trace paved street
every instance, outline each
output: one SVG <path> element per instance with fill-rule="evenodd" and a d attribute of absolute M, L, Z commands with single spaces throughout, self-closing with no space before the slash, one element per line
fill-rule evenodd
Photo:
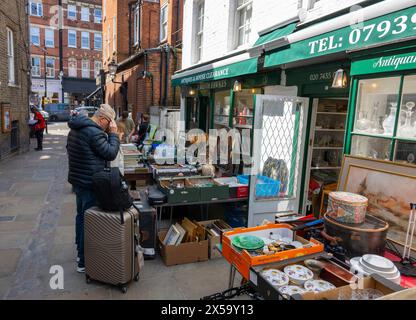
<path fill-rule="evenodd" d="M 229 267 L 223 258 L 206 262 L 169 267 L 165 266 L 159 257 L 152 261 L 146 261 L 139 283 L 132 282 L 126 294 L 122 294 L 119 289 L 99 283 L 86 284 L 84 276 L 75 272 L 75 261 L 76 253 L 74 241 L 75 195 L 71 192 L 71 187 L 67 182 L 67 159 L 65 145 L 68 131 L 66 123 L 49 124 L 49 134 L 45 135 L 43 152 L 37 152 L 33 150 L 37 142 L 32 138 L 30 152 L 15 157 L 8 161 L 0 162 L 0 296 L 4 299 L 196 299 L 227 289 Z M 61 265 L 64 270 L 64 290 L 52 290 L 49 285 L 50 277 L 49 270 L 52 265 Z"/>

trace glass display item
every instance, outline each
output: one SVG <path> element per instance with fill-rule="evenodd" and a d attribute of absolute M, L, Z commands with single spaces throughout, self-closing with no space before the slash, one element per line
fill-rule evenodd
<path fill-rule="evenodd" d="M 364 112 L 360 111 L 362 112 L 359 112 L 359 117 L 356 124 L 356 129 L 360 130 L 361 131 L 367 131 L 370 127 L 371 123 L 369 119 L 368 120 L 366 116 L 364 116 Z"/>
<path fill-rule="evenodd" d="M 397 109 L 397 103 L 391 103 L 390 113 L 388 117 L 383 121 L 383 126 L 385 134 L 392 135 L 393 133 L 394 125 L 395 121 L 395 117 Z"/>
<path fill-rule="evenodd" d="M 381 129 L 380 126 L 378 112 L 379 108 L 379 104 L 377 101 L 374 105 L 371 120 L 371 127 L 369 131 L 370 133 L 377 134 L 381 134 L 385 131 L 384 130 L 381 126 Z"/>
<path fill-rule="evenodd" d="M 416 128 L 411 125 L 411 120 L 413 112 L 411 111 L 405 111 L 406 115 L 405 124 L 401 127 L 399 131 L 399 135 L 402 137 L 408 138 L 412 138 L 415 137 L 416 133 L 415 129 Z"/>

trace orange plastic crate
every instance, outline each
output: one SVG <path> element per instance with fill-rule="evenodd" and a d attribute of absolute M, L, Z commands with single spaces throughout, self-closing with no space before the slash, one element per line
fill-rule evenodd
<path fill-rule="evenodd" d="M 309 242 L 313 245 L 308 248 L 301 248 L 283 251 L 284 252 L 278 252 L 274 254 L 268 255 L 251 256 L 246 250 L 239 251 L 234 248 L 230 236 L 264 230 L 280 228 L 284 228 L 291 229 L 292 227 L 287 224 L 270 224 L 266 225 L 247 228 L 237 228 L 231 231 L 224 233 L 222 239 L 222 254 L 226 260 L 236 268 L 245 279 L 249 280 L 249 271 L 251 266 L 256 266 L 270 263 L 318 253 L 324 251 L 324 245 L 316 240 L 311 238 Z M 303 242 L 307 241 L 306 240 L 296 235 L 296 240 Z"/>

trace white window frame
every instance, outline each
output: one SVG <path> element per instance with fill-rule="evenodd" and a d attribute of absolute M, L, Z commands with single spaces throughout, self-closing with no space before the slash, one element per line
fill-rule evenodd
<path fill-rule="evenodd" d="M 102 9 L 100 8 L 94 8 L 94 23 L 102 23 Z M 98 18 L 97 13 L 98 12 L 100 12 L 100 16 Z"/>
<path fill-rule="evenodd" d="M 81 61 L 82 77 L 83 78 L 90 78 L 90 61 L 88 59 L 84 59 Z M 84 63 L 88 63 L 88 70 L 87 68 L 83 68 L 85 67 Z"/>
<path fill-rule="evenodd" d="M 90 33 L 87 31 L 82 31 L 81 34 L 81 49 L 90 49 Z M 88 47 L 86 46 L 84 46 L 83 42 L 85 34 L 86 35 L 88 35 Z"/>
<path fill-rule="evenodd" d="M 10 28 L 6 27 L 7 39 L 7 48 L 8 68 L 8 81 L 9 85 L 13 85 L 16 83 L 15 72 L 15 64 L 14 43 L 14 37 L 13 32 Z"/>
<path fill-rule="evenodd" d="M 138 46 L 140 42 L 140 9 L 137 5 L 134 11 L 134 21 L 133 26 L 134 24 L 134 29 L 133 33 L 134 35 L 133 44 L 134 46 Z"/>
<path fill-rule="evenodd" d="M 68 61 L 68 76 L 71 77 L 77 78 L 77 59 L 75 58 L 69 58 Z M 72 68 L 71 63 L 75 63 L 75 67 L 73 67 Z"/>
<path fill-rule="evenodd" d="M 40 77 L 41 75 L 41 61 L 40 57 L 36 56 L 32 56 L 31 59 L 31 75 L 35 77 Z M 36 64 L 34 63 L 35 59 L 38 63 Z"/>
<path fill-rule="evenodd" d="M 95 60 L 94 63 L 94 76 L 97 77 L 98 77 L 100 73 L 100 69 L 102 69 L 102 61 L 98 60 Z"/>
<path fill-rule="evenodd" d="M 206 1 L 202 0 L 196 3 L 195 24 L 195 33 L 194 37 L 195 37 L 194 59 L 193 59 L 195 63 L 197 63 L 202 60 L 203 42 L 204 21 L 205 13 L 205 2 Z"/>
<path fill-rule="evenodd" d="M 55 78 L 55 58 L 51 57 L 46 57 L 45 63 L 46 77 L 49 78 Z M 53 67 L 48 67 L 47 65 L 48 61 L 53 61 Z"/>
<path fill-rule="evenodd" d="M 102 35 L 101 33 L 94 33 L 94 50 L 101 51 L 103 46 Z M 96 45 L 97 41 L 95 40 L 98 38 L 100 38 L 100 47 L 97 47 Z"/>
<path fill-rule="evenodd" d="M 29 12 L 31 16 L 43 17 L 43 7 L 42 2 L 34 1 L 30 1 L 29 6 Z M 34 13 L 32 9 L 33 9 L 32 5 L 36 5 L 36 12 Z"/>
<path fill-rule="evenodd" d="M 117 50 L 117 24 L 116 26 L 117 21 L 115 15 L 113 18 L 113 52 L 116 52 Z"/>
<path fill-rule="evenodd" d="M 241 4 L 243 5 L 238 6 L 238 0 L 236 2 L 235 34 L 235 48 L 237 48 L 248 44 L 250 40 L 251 27 L 252 19 L 253 4 L 253 0 L 249 0 L 245 3 Z M 249 37 L 246 41 L 246 31 L 242 31 L 244 32 L 243 36 L 243 40 L 240 44 L 240 29 L 247 29 L 247 25 L 248 25 L 250 30 L 248 36 Z M 247 19 L 246 15 L 248 10 L 246 9 L 250 6 L 251 13 L 250 22 L 251 23 L 247 24 Z M 240 15 L 244 13 L 244 24 L 240 26 Z"/>
<path fill-rule="evenodd" d="M 55 34 L 54 29 L 49 28 L 45 28 L 45 47 L 55 48 L 54 38 Z M 49 33 L 49 38 L 48 40 L 48 33 L 52 32 L 52 38 L 50 38 L 51 35 Z M 52 43 L 48 45 L 48 42 L 50 42 Z"/>
<path fill-rule="evenodd" d="M 77 31 L 72 29 L 68 29 L 68 47 L 73 48 L 77 48 Z M 70 42 L 70 35 L 74 35 L 75 37 L 75 43 L 73 46 Z"/>
<path fill-rule="evenodd" d="M 30 27 L 30 40 L 31 44 L 32 44 L 36 46 L 40 46 L 40 28 L 38 27 Z M 37 36 L 38 37 L 38 41 L 37 42 L 33 42 L 32 39 L 33 36 Z M 33 30 L 37 30 L 36 34 L 34 34 Z"/>
<path fill-rule="evenodd" d="M 160 42 L 162 42 L 166 40 L 167 39 L 168 25 L 168 4 L 166 4 L 162 6 L 160 10 Z M 165 20 L 162 20 L 163 16 L 162 12 L 164 12 L 165 10 Z M 165 33 L 163 37 L 162 38 L 163 33 Z"/>
<path fill-rule="evenodd" d="M 312 10 L 318 8 L 320 4 L 321 5 L 322 5 L 322 1 L 318 0 L 308 0 L 308 10 Z M 318 5 L 318 6 L 315 5 L 319 4 Z"/>
<path fill-rule="evenodd" d="M 74 4 L 68 4 L 67 9 L 67 18 L 70 20 L 75 20 L 73 21 L 77 20 L 77 6 Z M 73 14 L 73 13 L 76 15 L 71 17 L 70 14 L 70 13 Z"/>
<path fill-rule="evenodd" d="M 87 6 L 83 6 L 85 5 L 81 6 L 81 21 L 90 22 L 90 8 Z M 85 14 L 85 10 L 88 10 L 88 18 L 85 17 L 86 13 Z"/>

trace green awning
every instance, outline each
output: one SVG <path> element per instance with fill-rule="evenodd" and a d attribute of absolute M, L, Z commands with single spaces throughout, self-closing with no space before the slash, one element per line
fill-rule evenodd
<path fill-rule="evenodd" d="M 251 58 L 249 59 L 230 64 L 220 67 L 214 68 L 201 72 L 196 72 L 192 74 L 188 74 L 185 76 L 180 77 L 180 73 L 172 77 L 172 86 L 181 86 L 204 82 L 224 79 L 228 78 L 237 77 L 242 75 L 253 74 L 257 72 L 257 58 Z"/>
<path fill-rule="evenodd" d="M 411 40 L 415 35 L 415 13 L 416 5 L 402 10 L 380 16 L 379 17 L 364 21 L 354 28 L 350 26 L 345 27 L 328 32 L 306 39 L 291 43 L 284 49 L 271 51 L 266 54 L 264 63 L 264 67 L 273 67 L 302 60 L 310 59 L 326 55 L 354 50 L 374 45 L 383 45 L 398 41 Z"/>
<path fill-rule="evenodd" d="M 294 31 L 296 27 L 296 22 L 290 24 L 280 28 L 278 28 L 263 35 L 259 37 L 253 46 L 254 47 L 259 46 L 272 41 L 280 38 L 286 36 Z"/>

